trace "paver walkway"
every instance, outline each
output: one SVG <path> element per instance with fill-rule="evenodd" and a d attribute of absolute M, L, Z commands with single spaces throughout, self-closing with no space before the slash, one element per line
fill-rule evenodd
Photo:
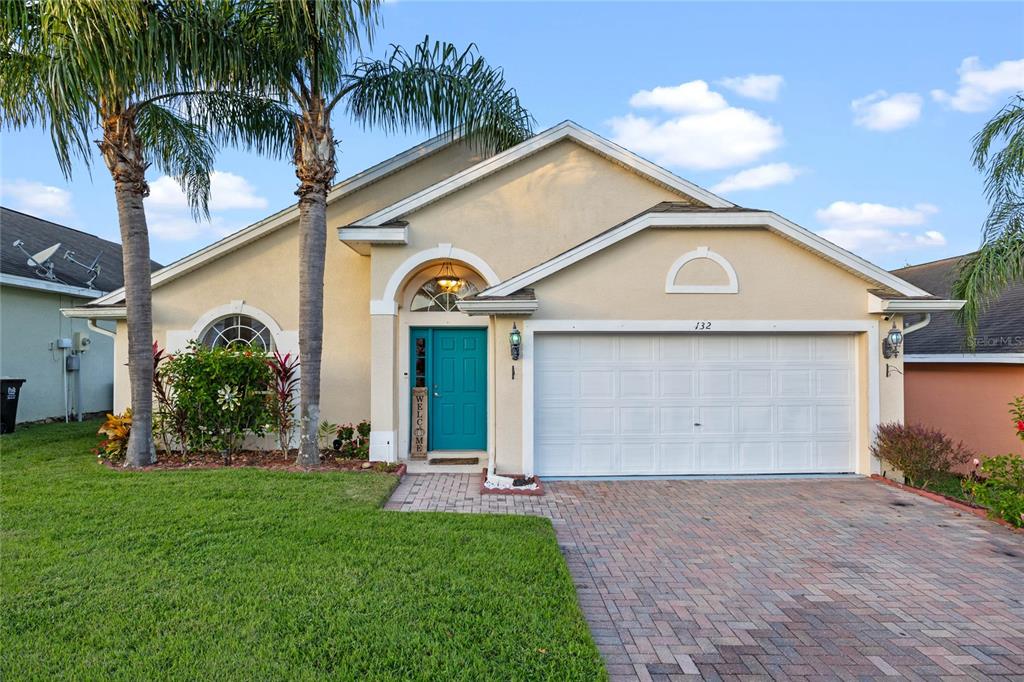
<path fill-rule="evenodd" d="M 479 496 L 479 475 L 433 475 L 407 476 L 387 504 L 388 509 L 529 514 L 551 517 L 576 585 L 580 603 L 613 679 L 667 680 L 694 674 L 709 678 L 790 679 L 941 678 L 964 675 L 976 679 L 1024 679 L 1024 538 L 988 521 L 956 513 L 948 507 L 864 479 L 550 482 L 545 497 Z"/>

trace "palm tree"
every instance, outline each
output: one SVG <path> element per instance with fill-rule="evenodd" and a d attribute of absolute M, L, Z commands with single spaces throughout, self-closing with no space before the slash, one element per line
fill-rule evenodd
<path fill-rule="evenodd" d="M 1017 94 L 973 139 L 974 147 L 973 164 L 986 175 L 986 195 L 992 207 L 983 229 L 982 245 L 977 252 L 964 258 L 959 266 L 958 276 L 952 290 L 954 297 L 966 300 L 966 304 L 958 313 L 958 319 L 967 331 L 967 344 L 972 350 L 975 346 L 979 316 L 993 299 L 1012 282 L 1024 281 L 1024 94 Z M 1002 148 L 994 152 L 994 147 L 1001 142 Z"/>
<path fill-rule="evenodd" d="M 70 179 L 75 158 L 91 165 L 90 137 L 99 131 L 98 148 L 113 181 L 122 241 L 133 423 L 125 466 L 140 466 L 152 462 L 155 457 L 152 432 L 152 324 L 149 241 L 143 200 L 149 191 L 145 173 L 151 164 L 179 180 L 195 215 L 207 214 L 210 172 L 217 141 L 239 142 L 259 150 L 273 152 L 288 143 L 291 121 L 264 99 L 203 88 L 204 83 L 216 85 L 215 68 L 228 72 L 235 67 L 217 39 L 218 17 L 200 0 L 105 0 L 101 2 L 67 2 L 56 0 L 4 3 L 0 20 L 0 102 L 4 124 L 13 128 L 38 125 L 47 126 L 61 171 Z"/>
<path fill-rule="evenodd" d="M 293 160 L 298 181 L 300 258 L 299 301 L 299 346 L 303 370 L 300 379 L 300 445 L 297 464 L 314 467 L 320 459 L 316 427 L 320 421 L 320 375 L 323 329 L 323 294 L 326 242 L 326 196 L 336 172 L 336 143 L 330 117 L 340 105 L 351 120 L 365 127 L 377 127 L 388 133 L 417 130 L 459 131 L 465 139 L 483 149 L 500 150 L 516 144 L 532 134 L 532 118 L 522 106 L 515 91 L 507 87 L 502 71 L 489 65 L 472 46 L 462 51 L 447 43 L 424 41 L 410 51 L 393 45 L 382 60 L 360 56 L 361 45 L 370 43 L 377 20 L 378 0 L 304 0 L 296 3 L 273 0 L 244 0 L 239 2 L 236 29 L 249 67 L 237 76 L 243 89 L 273 93 L 286 100 L 294 120 Z"/>

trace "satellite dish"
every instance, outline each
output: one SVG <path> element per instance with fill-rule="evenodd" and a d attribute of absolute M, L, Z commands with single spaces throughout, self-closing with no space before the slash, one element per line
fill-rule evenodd
<path fill-rule="evenodd" d="M 61 281 L 54 275 L 54 264 L 48 261 L 57 251 L 62 244 L 58 243 L 35 254 L 29 254 L 24 247 L 24 243 L 20 238 L 13 243 L 13 246 L 19 249 L 27 258 L 27 264 L 34 269 L 37 276 L 54 281 Z"/>
<path fill-rule="evenodd" d="M 32 267 L 45 267 L 45 263 L 55 254 L 62 244 L 60 242 L 29 257 L 27 264 Z"/>

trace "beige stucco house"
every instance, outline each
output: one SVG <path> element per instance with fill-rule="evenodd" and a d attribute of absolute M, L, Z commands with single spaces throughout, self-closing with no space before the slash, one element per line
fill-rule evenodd
<path fill-rule="evenodd" d="M 371 458 L 396 462 L 417 454 L 489 458 L 499 473 L 574 476 L 847 472 L 869 473 L 880 469 L 867 449 L 876 424 L 903 418 L 902 357 L 883 358 L 883 339 L 904 313 L 955 309 L 959 302 L 940 299 L 769 211 L 743 209 L 568 121 L 500 154 L 483 158 L 459 141 L 437 138 L 337 184 L 329 196 L 322 416 L 336 423 L 371 418 Z M 176 350 L 192 339 L 253 338 L 284 351 L 297 351 L 298 210 L 293 206 L 159 271 L 152 277 L 155 333 L 160 343 Z M 115 320 L 124 315 L 122 291 L 69 314 Z M 116 341 L 115 407 L 123 408 L 128 398 L 123 322 Z M 512 330 L 521 341 L 514 359 Z"/>

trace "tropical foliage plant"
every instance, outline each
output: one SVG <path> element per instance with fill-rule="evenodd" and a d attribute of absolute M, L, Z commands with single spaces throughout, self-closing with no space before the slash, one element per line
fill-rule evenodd
<path fill-rule="evenodd" d="M 965 480 L 964 488 L 974 501 L 988 508 L 991 515 L 1005 520 L 1018 527 L 1024 527 L 1024 458 L 1013 453 L 985 459 L 980 465 L 980 475 Z"/>
<path fill-rule="evenodd" d="M 96 434 L 104 436 L 95 451 L 99 459 L 118 465 L 122 463 L 127 452 L 129 439 L 132 426 L 132 412 L 130 408 L 120 415 L 108 413 L 105 421 Z"/>
<path fill-rule="evenodd" d="M 216 451 L 222 454 L 227 465 L 248 436 L 262 436 L 272 430 L 275 417 L 273 390 L 274 377 L 262 351 L 241 343 L 211 348 L 193 340 L 186 350 L 167 359 L 161 366 L 160 375 L 167 386 L 173 408 L 183 414 L 182 425 L 184 442 L 180 444 L 184 453 Z"/>
<path fill-rule="evenodd" d="M 225 44 L 240 46 L 240 67 L 232 76 L 237 89 L 267 94 L 271 102 L 284 101 L 294 134 L 289 140 L 298 183 L 299 233 L 299 351 L 304 365 L 300 380 L 300 445 L 297 462 L 308 467 L 319 463 L 320 385 L 323 327 L 323 289 L 327 232 L 325 200 L 338 168 L 332 116 L 338 111 L 360 126 L 378 128 L 384 132 L 439 131 L 457 135 L 484 151 L 502 150 L 530 136 L 533 120 L 505 81 L 503 72 L 486 62 L 472 45 L 465 49 L 427 39 L 410 50 L 393 45 L 381 60 L 365 56 L 362 49 L 371 43 L 378 20 L 379 0 L 308 0 L 301 2 L 250 0 L 233 4 L 233 17 L 225 34 Z"/>
<path fill-rule="evenodd" d="M 43 126 L 48 130 L 60 168 L 70 179 L 75 159 L 90 166 L 94 139 L 113 182 L 123 251 L 128 355 L 133 422 L 125 463 L 134 467 L 152 462 L 155 452 L 152 433 L 152 320 L 150 279 L 151 263 L 144 199 L 150 193 L 145 172 L 152 165 L 178 180 L 196 216 L 206 214 L 209 195 L 209 176 L 218 142 L 240 143 L 262 152 L 277 152 L 292 139 L 292 121 L 266 99 L 238 89 L 220 87 L 237 68 L 238 54 L 224 38 L 227 5 L 196 0 L 104 0 L 100 2 L 56 0 L 8 1 L 0 5 L 0 103 L 3 123 L 9 127 Z"/>
<path fill-rule="evenodd" d="M 921 488 L 928 488 L 930 483 L 940 477 L 947 476 L 955 467 L 967 463 L 974 455 L 961 443 L 955 442 L 940 431 L 920 424 L 904 424 L 892 422 L 879 425 L 875 439 L 871 446 L 871 453 L 901 472 L 909 484 Z"/>
<path fill-rule="evenodd" d="M 296 412 L 296 397 L 299 381 L 297 374 L 299 367 L 298 357 L 293 357 L 290 352 L 283 355 L 275 350 L 267 360 L 273 379 L 271 390 L 271 408 L 273 416 L 272 429 L 277 434 L 281 451 L 287 455 L 290 447 L 297 423 Z"/>
<path fill-rule="evenodd" d="M 983 226 L 981 246 L 977 252 L 966 257 L 961 261 L 952 292 L 954 297 L 966 300 L 965 306 L 957 313 L 959 321 L 965 327 L 969 349 L 975 348 L 979 318 L 987 306 L 1012 282 L 1024 282 L 1024 94 L 1017 93 L 1005 107 L 992 118 L 974 138 L 973 162 L 976 168 L 985 174 L 985 191 L 990 204 L 990 212 Z"/>

